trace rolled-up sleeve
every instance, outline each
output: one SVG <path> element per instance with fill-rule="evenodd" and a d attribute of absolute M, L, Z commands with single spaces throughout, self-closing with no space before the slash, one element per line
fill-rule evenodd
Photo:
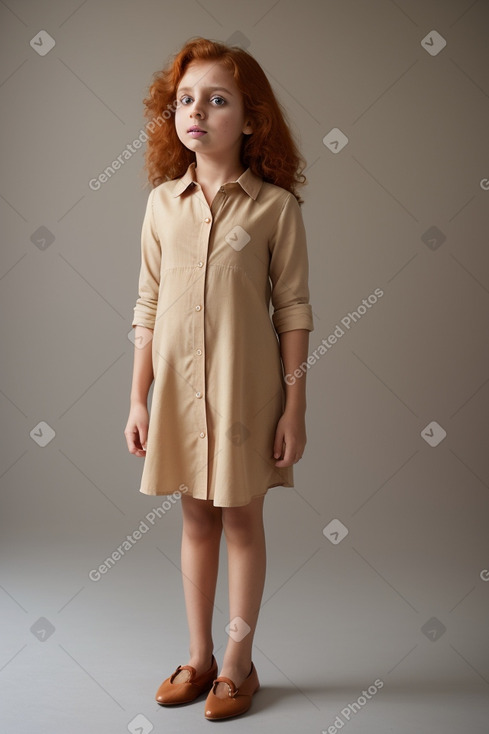
<path fill-rule="evenodd" d="M 308 274 L 309 270 L 305 228 L 299 204 L 294 195 L 290 194 L 286 199 L 278 220 L 275 232 L 269 243 L 270 255 L 269 273 L 272 286 L 271 299 L 273 308 L 272 321 L 277 333 L 298 329 L 314 330 L 314 326 L 311 306 L 309 302 Z"/>
<path fill-rule="evenodd" d="M 138 288 L 139 294 L 134 310 L 133 327 L 139 325 L 153 329 L 155 324 L 158 300 L 161 263 L 161 247 L 159 238 L 155 227 L 153 206 L 154 188 L 149 195 L 142 227 L 141 238 L 141 263 Z"/>

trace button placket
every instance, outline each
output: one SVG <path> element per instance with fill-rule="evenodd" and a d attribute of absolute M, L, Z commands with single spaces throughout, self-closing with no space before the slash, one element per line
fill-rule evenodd
<path fill-rule="evenodd" d="M 208 467 L 208 440 L 206 407 L 205 356 L 205 300 L 206 274 L 205 270 L 207 266 L 209 254 L 209 246 L 212 229 L 213 220 L 216 216 L 217 210 L 221 208 L 226 197 L 222 188 L 212 208 L 207 205 L 208 215 L 203 218 L 200 233 L 199 249 L 193 264 L 196 270 L 196 277 L 193 303 L 195 324 L 194 333 L 193 358 L 194 364 L 194 407 L 196 411 L 198 431 L 198 437 L 203 440 L 199 441 L 200 465 Z M 203 479 L 205 483 L 205 497 L 208 498 L 209 491 L 208 474 L 206 469 Z M 203 269 L 199 273 L 196 269 Z"/>
<path fill-rule="evenodd" d="M 199 319 L 194 332 L 198 337 L 194 346 L 194 364 L 195 386 L 194 398 L 198 417 L 199 439 L 206 439 L 207 431 L 206 402 L 204 398 L 206 393 L 205 374 L 205 360 L 204 356 L 205 346 L 205 284 L 206 274 L 202 271 L 197 278 L 194 304 L 195 318 Z M 202 241 L 199 255 L 195 265 L 197 269 L 204 269 L 207 261 L 212 220 L 210 216 L 206 216 L 202 222 L 209 227 L 202 230 Z M 205 464 L 208 460 L 208 450 L 207 441 L 204 441 L 205 451 Z M 208 493 L 208 487 L 206 483 L 206 496 Z"/>

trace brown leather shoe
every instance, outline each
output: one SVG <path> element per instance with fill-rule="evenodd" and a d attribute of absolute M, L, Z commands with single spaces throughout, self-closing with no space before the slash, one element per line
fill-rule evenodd
<path fill-rule="evenodd" d="M 169 678 L 165 679 L 158 689 L 155 698 L 158 703 L 162 705 L 172 705 L 189 703 L 211 688 L 218 671 L 218 667 L 214 655 L 212 655 L 212 663 L 210 669 L 200 676 L 196 676 L 196 671 L 192 666 L 188 665 L 179 666 Z M 181 670 L 188 670 L 190 674 L 188 680 L 184 682 L 173 683 L 174 679 Z"/>
<path fill-rule="evenodd" d="M 220 676 L 215 679 L 212 687 L 207 697 L 205 707 L 205 718 L 211 720 L 224 719 L 244 713 L 250 708 L 253 694 L 260 688 L 260 685 L 256 669 L 252 662 L 251 671 L 238 690 L 232 680 L 224 676 Z M 219 697 L 215 694 L 216 687 L 219 682 L 223 682 L 227 683 L 229 689 L 229 693 L 228 697 L 224 699 Z"/>

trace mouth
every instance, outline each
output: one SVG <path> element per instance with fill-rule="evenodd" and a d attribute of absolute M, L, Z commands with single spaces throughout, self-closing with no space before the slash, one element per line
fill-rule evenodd
<path fill-rule="evenodd" d="M 191 126 L 187 131 L 187 133 L 192 134 L 190 135 L 198 136 L 206 134 L 206 131 L 197 126 Z"/>

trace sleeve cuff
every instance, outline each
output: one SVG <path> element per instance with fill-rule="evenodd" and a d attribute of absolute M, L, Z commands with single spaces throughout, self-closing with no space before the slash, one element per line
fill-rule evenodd
<path fill-rule="evenodd" d="M 156 303 L 154 309 L 146 305 L 137 305 L 134 309 L 134 314 L 131 326 L 143 326 L 147 328 L 154 329 L 156 318 Z"/>
<path fill-rule="evenodd" d="M 273 324 L 277 333 L 298 329 L 305 329 L 312 332 L 314 328 L 312 313 L 312 308 L 310 304 L 293 304 L 273 312 L 272 317 Z"/>

